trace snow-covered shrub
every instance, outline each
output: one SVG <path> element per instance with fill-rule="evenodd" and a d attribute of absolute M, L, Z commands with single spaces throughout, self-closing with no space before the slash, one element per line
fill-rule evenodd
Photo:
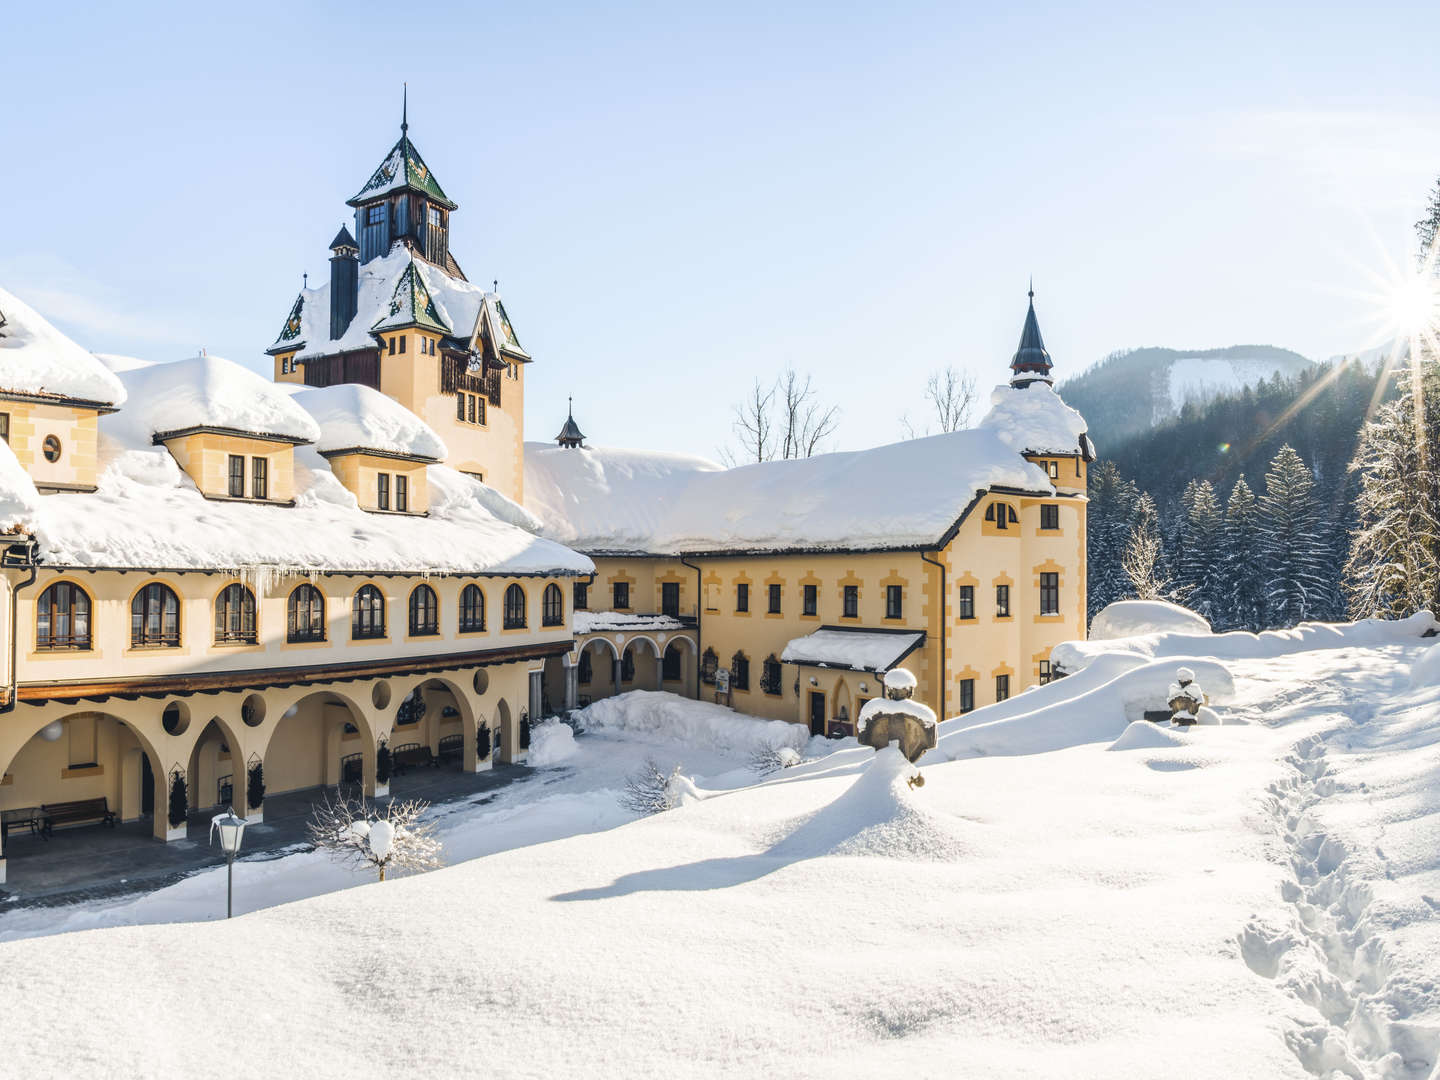
<path fill-rule="evenodd" d="M 677 764 L 667 775 L 653 758 L 647 758 L 636 772 L 627 777 L 618 801 L 622 807 L 636 813 L 647 815 L 665 811 L 674 808 L 679 802 L 679 781 L 684 779 L 681 774 L 681 765 Z"/>
<path fill-rule="evenodd" d="M 435 835 L 435 823 L 420 821 L 429 805 L 421 800 L 391 801 L 382 810 L 361 798 L 353 800 L 341 795 L 333 800 L 328 796 L 315 807 L 309 827 L 311 837 L 316 846 L 338 861 L 359 867 L 372 867 L 378 871 L 379 880 L 383 881 L 389 868 L 413 871 L 429 870 L 441 866 L 441 843 Z"/>
<path fill-rule="evenodd" d="M 1109 604 L 1092 619 L 1089 635 L 1090 640 L 1109 640 L 1162 632 L 1190 634 L 1208 634 L 1212 632 L 1209 622 L 1198 614 L 1180 605 L 1158 600 L 1126 600 Z"/>
<path fill-rule="evenodd" d="M 748 763 L 751 770 L 762 775 L 798 765 L 802 760 L 799 752 L 790 746 L 770 747 L 757 748 L 751 755 Z"/>

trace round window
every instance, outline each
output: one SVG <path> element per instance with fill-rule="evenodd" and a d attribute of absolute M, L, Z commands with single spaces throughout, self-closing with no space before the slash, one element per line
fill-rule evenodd
<path fill-rule="evenodd" d="M 47 435 L 44 440 L 42 447 L 44 456 L 46 460 L 53 463 L 58 461 L 61 457 L 62 449 L 60 441 L 55 435 Z"/>

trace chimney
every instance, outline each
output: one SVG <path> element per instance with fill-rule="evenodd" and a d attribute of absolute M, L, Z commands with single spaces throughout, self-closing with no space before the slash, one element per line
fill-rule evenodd
<path fill-rule="evenodd" d="M 358 290 L 359 248 L 347 229 L 343 226 L 331 244 L 330 315 L 330 340 L 336 340 L 343 336 L 356 315 L 358 302 Z"/>

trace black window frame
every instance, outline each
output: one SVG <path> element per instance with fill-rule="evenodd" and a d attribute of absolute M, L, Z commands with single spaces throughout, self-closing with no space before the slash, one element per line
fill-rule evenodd
<path fill-rule="evenodd" d="M 818 616 L 818 585 L 806 584 L 802 586 L 802 616 L 813 617 Z"/>
<path fill-rule="evenodd" d="M 844 585 L 842 589 L 842 618 L 859 618 L 859 603 L 858 599 L 859 587 L 854 585 Z"/>
<path fill-rule="evenodd" d="M 975 603 L 975 589 L 973 585 L 960 585 L 957 603 L 957 618 L 962 621 L 972 621 L 976 618 Z"/>
<path fill-rule="evenodd" d="M 8 444 L 10 440 L 10 412 L 0 412 L 0 440 Z"/>
<path fill-rule="evenodd" d="M 460 594 L 457 633 L 476 633 L 485 631 L 485 597 L 482 589 L 474 582 L 462 587 Z"/>
<path fill-rule="evenodd" d="M 1010 677 L 1007 673 L 995 676 L 995 690 L 997 703 L 1008 700 L 1010 696 Z"/>
<path fill-rule="evenodd" d="M 737 651 L 732 658 L 731 671 L 731 686 L 733 690 L 749 691 L 750 687 L 750 660 L 743 652 Z"/>
<path fill-rule="evenodd" d="M 903 585 L 886 585 L 885 619 L 894 620 L 903 619 Z"/>
<path fill-rule="evenodd" d="M 1039 661 L 1039 670 L 1038 675 L 1040 685 L 1046 685 L 1051 682 L 1053 674 L 1051 663 L 1048 659 Z"/>
<path fill-rule="evenodd" d="M 612 606 L 616 611 L 630 610 L 631 605 L 630 600 L 629 587 L 630 583 L 625 581 L 612 582 Z"/>
<path fill-rule="evenodd" d="M 975 709 L 975 680 L 971 678 L 961 679 L 959 687 L 960 709 L 961 714 L 967 713 Z"/>
<path fill-rule="evenodd" d="M 768 614 L 782 614 L 783 592 L 783 587 L 778 584 L 771 584 L 767 586 L 768 598 Z"/>
<path fill-rule="evenodd" d="M 574 581 L 572 589 L 572 609 L 579 611 L 588 610 L 588 591 L 589 583 L 584 581 Z"/>
<path fill-rule="evenodd" d="M 1040 576 L 1040 615 L 1060 615 L 1060 595 L 1059 572 L 1042 572 Z"/>
<path fill-rule="evenodd" d="M 507 630 L 522 629 L 527 627 L 526 598 L 524 588 L 517 583 L 513 583 L 507 587 L 504 598 L 503 628 Z"/>
<path fill-rule="evenodd" d="M 291 591 L 287 599 L 287 643 L 303 643 L 322 642 L 326 640 L 326 603 L 324 595 L 314 584 L 303 583 Z"/>
<path fill-rule="evenodd" d="M 252 497 L 258 500 L 268 500 L 268 458 L 261 456 L 251 456 L 251 489 Z"/>
<path fill-rule="evenodd" d="M 749 613 L 749 583 L 736 583 L 735 612 Z"/>
<path fill-rule="evenodd" d="M 661 614 L 671 617 L 678 618 L 680 613 L 680 582 L 661 582 Z"/>
<path fill-rule="evenodd" d="M 383 472 L 377 472 L 377 495 L 376 504 L 378 509 L 388 511 L 390 507 L 390 474 Z"/>
<path fill-rule="evenodd" d="M 162 648 L 178 648 L 180 644 L 180 607 L 178 595 L 164 582 L 150 582 L 140 588 L 131 600 L 131 647 L 147 649 Z"/>
<path fill-rule="evenodd" d="M 410 637 L 435 636 L 440 633 L 440 620 L 438 596 L 433 588 L 427 584 L 421 582 L 412 589 L 408 599 L 408 632 Z"/>
<path fill-rule="evenodd" d="M 60 581 L 53 583 L 42 592 L 36 603 L 35 631 L 36 651 L 90 651 L 93 645 L 92 624 L 93 601 L 85 588 L 73 582 Z M 57 627 L 63 623 L 66 628 L 63 633 L 57 631 Z M 45 629 L 42 634 L 42 618 Z"/>
<path fill-rule="evenodd" d="M 1040 505 L 1040 526 L 1041 530 L 1053 531 L 1059 529 L 1059 508 L 1058 504 L 1045 503 Z"/>
<path fill-rule="evenodd" d="M 558 584 L 552 582 L 545 587 L 542 594 L 542 627 L 564 626 L 564 614 L 563 593 Z"/>
<path fill-rule="evenodd" d="M 1010 586 L 1006 584 L 997 584 L 995 587 L 996 591 L 995 595 L 996 613 L 997 618 L 1011 618 Z"/>
<path fill-rule="evenodd" d="M 374 584 L 365 584 L 352 596 L 352 640 L 383 639 L 386 635 L 385 601 L 383 593 Z"/>
<path fill-rule="evenodd" d="M 763 663 L 760 685 L 761 691 L 768 695 L 777 696 L 783 694 L 782 675 L 783 671 L 781 663 L 772 652 Z"/>
<path fill-rule="evenodd" d="M 236 582 L 225 586 L 216 596 L 214 602 L 215 628 L 214 643 L 218 645 L 253 645 L 258 643 L 257 624 L 257 604 L 253 591 L 243 584 Z"/>
<path fill-rule="evenodd" d="M 404 513 L 408 513 L 408 478 L 405 474 L 396 473 L 394 480 L 395 510 Z"/>
<path fill-rule="evenodd" d="M 232 454 L 228 456 L 228 493 L 230 498 L 244 498 L 246 493 L 245 478 L 245 456 Z"/>

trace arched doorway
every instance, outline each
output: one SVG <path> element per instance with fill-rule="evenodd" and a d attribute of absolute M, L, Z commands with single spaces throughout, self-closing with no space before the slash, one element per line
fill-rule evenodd
<path fill-rule="evenodd" d="M 493 750 L 496 763 L 507 764 L 515 761 L 519 751 L 518 727 L 513 719 L 511 710 L 507 702 L 502 698 L 497 703 L 495 711 L 496 724 L 494 730 Z"/>
<path fill-rule="evenodd" d="M 190 755 L 187 774 L 188 800 L 191 811 L 235 807 L 238 813 L 244 813 L 245 764 L 241 756 L 241 746 L 216 716 L 208 722 L 195 743 Z"/>
<path fill-rule="evenodd" d="M 568 656 L 551 657 L 545 659 L 542 683 L 541 717 L 557 716 L 569 712 L 577 702 L 572 692 L 571 681 L 572 677 L 578 679 L 578 672 L 572 676 L 572 666 Z"/>
<path fill-rule="evenodd" d="M 403 774 L 416 764 L 434 762 L 444 767 L 474 771 L 476 759 L 475 741 L 478 722 L 472 703 L 460 686 L 444 678 L 429 678 L 415 685 L 393 709 L 388 741 L 396 774 Z"/>
<path fill-rule="evenodd" d="M 688 637 L 674 637 L 666 644 L 662 664 L 662 679 L 663 689 L 685 696 L 695 696 L 695 645 Z"/>
<path fill-rule="evenodd" d="M 640 689 L 654 690 L 661 688 L 661 662 L 659 652 L 654 642 L 642 636 L 631 639 L 626 643 L 621 660 L 621 691 Z"/>
<path fill-rule="evenodd" d="M 362 711 L 341 695 L 327 690 L 305 696 L 286 709 L 271 732 L 262 755 L 267 796 L 322 786 L 363 785 L 374 776 L 375 740 Z"/>
<path fill-rule="evenodd" d="M 588 641 L 580 651 L 576 675 L 579 707 L 583 707 L 596 700 L 617 694 L 616 676 L 619 656 L 615 647 L 607 638 L 597 637 Z"/>

